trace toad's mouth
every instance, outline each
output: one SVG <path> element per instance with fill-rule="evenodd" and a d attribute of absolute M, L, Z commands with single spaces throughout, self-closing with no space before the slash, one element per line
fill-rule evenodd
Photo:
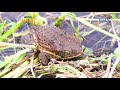
<path fill-rule="evenodd" d="M 76 58 L 82 55 L 83 54 L 83 50 L 78 54 L 74 56 L 63 57 L 63 59 L 61 56 L 57 55 L 53 52 L 51 52 L 45 49 L 46 48 L 39 47 L 39 49 L 41 52 L 45 52 L 57 58 L 58 59 L 66 60 Z"/>
<path fill-rule="evenodd" d="M 71 56 L 64 58 L 61 59 L 66 60 L 76 58 L 82 55 L 83 53 L 83 51 L 80 52 L 80 53 L 74 56 Z"/>

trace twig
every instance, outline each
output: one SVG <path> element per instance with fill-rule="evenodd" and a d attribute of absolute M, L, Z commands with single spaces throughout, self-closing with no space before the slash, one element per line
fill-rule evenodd
<path fill-rule="evenodd" d="M 36 78 L 41 78 L 43 74 L 41 74 Z"/>

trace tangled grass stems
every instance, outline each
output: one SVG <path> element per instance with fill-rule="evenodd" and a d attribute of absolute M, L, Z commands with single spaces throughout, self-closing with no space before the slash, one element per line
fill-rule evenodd
<path fill-rule="evenodd" d="M 25 67 L 30 63 L 27 61 L 25 62 L 18 67 L 14 70 L 2 77 L 3 78 L 8 78 L 17 77 L 24 73 L 24 71 L 25 71 L 29 68 L 26 69 Z M 21 70 L 22 70 L 22 71 L 21 72 Z"/>
<path fill-rule="evenodd" d="M 19 72 L 18 70 L 16 74 L 11 77 L 13 78 L 17 78 L 21 76 L 21 74 L 22 76 L 24 72 L 25 73 L 29 68 L 26 67 L 30 64 L 29 63 L 28 61 L 25 61 L 23 64 L 18 67 L 18 68 L 21 67 L 23 67 L 19 69 Z"/>
<path fill-rule="evenodd" d="M 65 66 L 70 69 L 74 72 L 75 72 L 78 78 L 87 78 L 87 76 L 82 72 L 81 72 L 73 67 L 69 65 Z"/>
<path fill-rule="evenodd" d="M 75 75 L 76 77 L 78 77 L 78 78 L 87 78 L 87 76 L 83 72 L 81 72 L 80 71 L 69 65 L 66 65 L 66 64 L 64 65 L 64 64 L 56 64 L 56 65 L 53 65 L 49 67 L 50 68 L 50 72 L 70 73 L 69 74 L 71 73 L 72 74 Z M 46 73 L 42 73 L 44 75 L 47 74 L 48 71 Z M 48 67 L 47 68 L 48 68 Z"/>
<path fill-rule="evenodd" d="M 18 52 L 14 55 L 8 56 L 4 59 L 6 60 L 1 63 L 0 64 L 0 69 L 4 68 L 0 73 L 0 77 L 7 73 L 11 70 L 11 67 L 9 66 L 13 66 L 11 65 L 18 63 L 21 59 L 22 61 L 23 56 L 24 58 L 25 53 L 31 50 L 32 49 L 26 49 L 22 50 Z M 21 58 L 21 56 L 22 56 L 22 57 Z"/>

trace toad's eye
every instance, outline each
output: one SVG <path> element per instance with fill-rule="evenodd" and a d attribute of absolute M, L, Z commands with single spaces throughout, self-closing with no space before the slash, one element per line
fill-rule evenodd
<path fill-rule="evenodd" d="M 66 55 L 70 54 L 70 52 L 68 51 L 64 51 L 65 56 Z"/>

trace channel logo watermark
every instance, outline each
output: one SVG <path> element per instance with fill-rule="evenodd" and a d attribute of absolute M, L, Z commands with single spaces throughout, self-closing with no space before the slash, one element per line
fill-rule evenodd
<path fill-rule="evenodd" d="M 24 19 L 22 19 L 22 22 L 29 22 L 31 18 L 32 21 L 32 16 L 24 16 Z"/>
<path fill-rule="evenodd" d="M 86 19 L 84 20 L 91 21 L 98 21 L 102 23 L 103 22 L 107 22 L 116 21 L 120 21 L 120 19 L 110 19 L 106 18 L 102 18 L 100 19 Z"/>

